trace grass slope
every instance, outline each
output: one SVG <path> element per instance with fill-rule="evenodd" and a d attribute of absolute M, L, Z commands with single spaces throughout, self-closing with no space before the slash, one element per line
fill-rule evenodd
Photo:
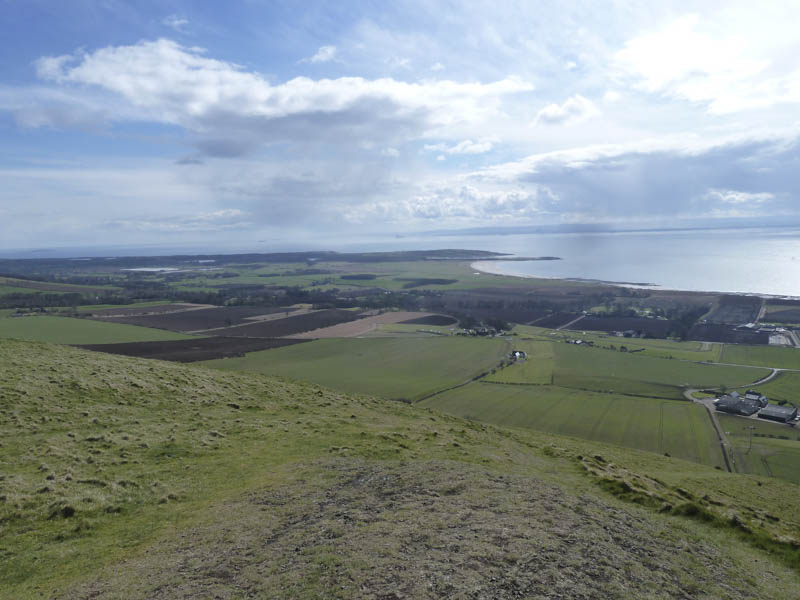
<path fill-rule="evenodd" d="M 800 432 L 787 426 L 766 421 L 747 419 L 718 413 L 717 417 L 732 446 L 733 458 L 739 471 L 752 474 L 777 477 L 800 484 Z M 751 442 L 750 427 L 754 428 Z"/>
<path fill-rule="evenodd" d="M 420 408 L 252 375 L 90 353 L 67 347 L 2 340 L 0 344 L 0 569 L 2 598 L 358 598 L 681 597 L 704 598 L 795 598 L 800 591 L 796 551 L 778 538 L 796 539 L 797 487 L 777 480 L 733 475 L 683 461 L 579 440 L 473 423 Z"/>
<path fill-rule="evenodd" d="M 462 417 L 500 425 L 529 428 L 552 433 L 568 435 L 669 455 L 712 466 L 724 466 L 715 433 L 703 407 L 687 402 L 641 398 L 581 391 L 553 386 L 504 385 L 477 382 L 467 386 L 438 395 L 425 401 L 424 405 Z"/>
<path fill-rule="evenodd" d="M 480 339 L 457 337 L 409 338 L 374 338 L 324 339 L 288 348 L 250 353 L 243 357 L 203 362 L 206 366 L 228 370 L 237 370 L 284 376 L 298 380 L 316 383 L 348 392 L 374 394 L 389 398 L 417 399 L 441 389 L 460 384 L 498 364 L 508 351 L 508 343 L 499 339 Z"/>
<path fill-rule="evenodd" d="M 0 318 L 0 338 L 13 338 L 30 341 L 37 341 L 64 344 L 94 344 L 187 339 L 192 336 L 167 331 L 112 322 L 101 322 L 83 319 L 49 316 L 28 316 L 15 318 L 11 317 Z"/>

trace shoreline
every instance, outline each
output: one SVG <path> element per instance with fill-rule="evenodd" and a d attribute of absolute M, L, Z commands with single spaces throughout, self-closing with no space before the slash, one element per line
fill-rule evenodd
<path fill-rule="evenodd" d="M 796 296 L 781 294 L 772 294 L 755 292 L 731 291 L 696 290 L 681 288 L 668 288 L 655 283 L 636 283 L 618 282 L 595 279 L 560 277 L 533 275 L 525 275 L 506 273 L 501 270 L 492 270 L 487 266 L 480 263 L 494 263 L 499 262 L 503 259 L 498 259 L 491 261 L 475 261 L 470 263 L 470 268 L 482 274 L 529 279 L 575 282 L 635 289 L 642 289 L 667 292 L 682 292 L 698 294 L 708 294 L 742 296 L 753 296 L 762 298 L 773 299 L 800 300 L 800 296 Z M 518 259 L 519 263 L 526 259 Z"/>

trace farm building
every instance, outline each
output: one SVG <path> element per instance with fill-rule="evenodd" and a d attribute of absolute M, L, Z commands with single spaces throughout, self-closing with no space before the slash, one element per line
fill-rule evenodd
<path fill-rule="evenodd" d="M 759 418 L 771 420 L 785 423 L 790 421 L 797 417 L 798 411 L 796 407 L 792 406 L 785 406 L 769 405 L 761 410 L 758 415 Z"/>
<path fill-rule="evenodd" d="M 726 395 L 715 401 L 715 407 L 717 411 L 743 416 L 749 416 L 759 411 L 761 405 L 756 401 L 746 399 L 739 396 Z"/>
<path fill-rule="evenodd" d="M 765 407 L 768 405 L 768 400 L 766 396 L 757 391 L 753 390 L 747 390 L 745 397 L 748 400 L 757 401 L 763 409 Z"/>
<path fill-rule="evenodd" d="M 510 355 L 513 359 L 517 360 L 526 358 L 526 354 L 524 351 L 518 350 L 513 350 Z"/>

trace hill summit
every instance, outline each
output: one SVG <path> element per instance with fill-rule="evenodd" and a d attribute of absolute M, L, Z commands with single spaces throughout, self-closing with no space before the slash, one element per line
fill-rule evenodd
<path fill-rule="evenodd" d="M 107 355 L 52 345 L 2 340 L 0 344 L 0 576 L 4 598 L 496 598 L 798 598 L 796 486 L 785 482 L 736 475 L 671 458 L 568 438 L 478 424 L 413 406 L 267 377 Z"/>

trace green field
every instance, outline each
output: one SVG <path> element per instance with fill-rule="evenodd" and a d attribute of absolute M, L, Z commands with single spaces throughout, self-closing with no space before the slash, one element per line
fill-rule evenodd
<path fill-rule="evenodd" d="M 722 466 L 722 458 L 714 431 L 704 408 L 688 402 L 650 399 L 572 390 L 555 386 L 524 386 L 477 382 L 464 387 L 437 395 L 423 402 L 424 406 L 435 408 L 462 417 L 500 425 L 528 428 L 661 453 L 712 466 Z"/>
<path fill-rule="evenodd" d="M 44 293 L 40 290 L 37 290 L 29 288 L 17 287 L 10 285 L 6 285 L 0 284 L 0 295 L 13 294 L 31 294 Z M 65 292 L 52 291 L 47 293 L 63 293 Z"/>
<path fill-rule="evenodd" d="M 719 362 L 722 352 L 723 344 L 709 342 L 683 341 L 659 339 L 644 339 L 619 337 L 599 332 L 565 332 L 531 326 L 517 325 L 513 330 L 521 337 L 531 337 L 535 339 L 546 339 L 556 341 L 563 341 L 573 339 L 581 339 L 585 341 L 591 341 L 597 346 L 608 348 L 612 346 L 617 348 L 624 346 L 631 350 L 642 350 L 641 355 L 652 357 L 684 360 L 698 362 Z"/>
<path fill-rule="evenodd" d="M 733 457 L 737 471 L 751 474 L 781 478 L 796 483 L 800 483 L 800 431 L 790 426 L 758 420 L 741 418 L 717 413 L 717 417 L 733 447 Z M 749 427 L 754 427 L 751 448 Z"/>
<path fill-rule="evenodd" d="M 156 329 L 131 325 L 65 317 L 33 315 L 33 316 L 0 318 L 0 338 L 12 338 L 30 341 L 37 341 L 64 344 L 94 344 L 187 339 L 193 336 Z"/>
<path fill-rule="evenodd" d="M 800 349 L 763 346 L 751 346 L 727 344 L 724 348 L 720 362 L 790 369 L 800 369 Z"/>
<path fill-rule="evenodd" d="M 378 395 L 388 398 L 414 400 L 439 390 L 460 384 L 496 366 L 509 350 L 508 343 L 500 339 L 482 339 L 459 337 L 431 337 L 427 338 L 364 338 L 324 339 L 280 349 L 250 353 L 241 358 L 221 359 L 199 363 L 213 368 L 246 371 L 283 376 L 302 381 L 313 382 L 343 391 Z"/>
<path fill-rule="evenodd" d="M 563 343 L 553 343 L 555 362 L 553 373 L 553 384 L 565 387 L 638 395 L 678 399 L 682 397 L 682 388 L 696 388 L 725 386 L 729 387 L 744 386 L 769 374 L 766 369 L 705 364 L 651 357 L 640 353 L 630 353 Z"/>
<path fill-rule="evenodd" d="M 555 363 L 555 354 L 552 342 L 547 342 L 520 340 L 513 340 L 513 350 L 520 350 L 526 353 L 526 358 L 518 361 L 485 377 L 486 381 L 505 383 L 551 384 L 553 379 L 553 371 Z"/>
<path fill-rule="evenodd" d="M 784 400 L 800 407 L 800 373 L 790 372 L 782 372 L 775 378 L 764 384 L 756 387 L 757 389 L 771 400 Z"/>

